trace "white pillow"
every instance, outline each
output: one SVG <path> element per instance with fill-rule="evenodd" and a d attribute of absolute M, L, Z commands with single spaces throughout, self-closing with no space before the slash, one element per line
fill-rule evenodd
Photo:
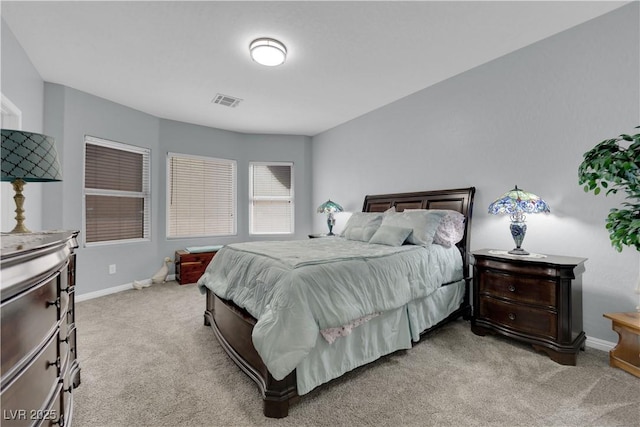
<path fill-rule="evenodd" d="M 384 214 L 379 212 L 372 213 L 370 212 L 354 212 L 347 222 L 343 231 L 342 236 L 350 240 L 355 240 L 368 242 L 380 226 L 381 225 Z"/>
<path fill-rule="evenodd" d="M 391 246 L 401 246 L 412 232 L 412 228 L 406 228 L 387 225 L 381 225 L 372 237 L 368 243 L 373 243 L 386 245 Z"/>
<path fill-rule="evenodd" d="M 445 215 L 447 211 L 439 210 L 406 210 L 402 212 L 386 214 L 382 222 L 382 226 L 392 226 L 412 229 L 412 233 L 407 237 L 407 242 L 416 245 L 427 246 L 433 243 L 435 234 L 442 219 Z"/>

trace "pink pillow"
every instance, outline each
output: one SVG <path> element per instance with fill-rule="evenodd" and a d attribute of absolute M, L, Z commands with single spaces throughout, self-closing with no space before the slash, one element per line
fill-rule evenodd
<path fill-rule="evenodd" d="M 450 247 L 461 241 L 464 236 L 465 226 L 465 216 L 456 211 L 447 211 L 447 213 L 441 220 L 434 237 L 434 243 L 439 244 L 445 247 Z"/>

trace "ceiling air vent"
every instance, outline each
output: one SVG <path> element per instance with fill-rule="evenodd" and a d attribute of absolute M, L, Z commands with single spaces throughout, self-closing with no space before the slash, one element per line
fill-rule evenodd
<path fill-rule="evenodd" d="M 218 93 L 212 101 L 212 103 L 218 104 L 223 106 L 235 108 L 242 100 L 242 99 Z"/>

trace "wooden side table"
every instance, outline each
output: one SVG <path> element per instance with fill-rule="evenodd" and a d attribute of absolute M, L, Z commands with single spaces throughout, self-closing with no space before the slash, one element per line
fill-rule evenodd
<path fill-rule="evenodd" d="M 612 320 L 612 328 L 619 336 L 619 340 L 617 346 L 610 351 L 610 366 L 619 368 L 628 372 L 640 378 L 640 313 L 636 312 L 628 313 L 605 313 L 604 317 Z"/>
<path fill-rule="evenodd" d="M 196 283 L 200 277 L 204 274 L 206 268 L 217 252 L 215 251 L 191 253 L 186 250 L 179 250 L 175 252 L 175 277 L 177 282 L 181 285 Z"/>
<path fill-rule="evenodd" d="M 581 276 L 586 258 L 546 255 L 540 257 L 511 255 L 501 251 L 485 249 L 473 252 L 473 314 L 471 322 L 472 331 L 479 336 L 489 333 L 500 334 L 531 344 L 536 350 L 545 352 L 552 360 L 564 365 L 575 365 L 578 352 L 583 349 L 586 337 L 582 329 L 582 309 Z"/>

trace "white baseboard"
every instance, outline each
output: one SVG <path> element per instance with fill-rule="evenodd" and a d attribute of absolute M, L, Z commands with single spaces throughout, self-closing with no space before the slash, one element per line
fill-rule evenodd
<path fill-rule="evenodd" d="M 121 285 L 101 290 L 87 293 L 83 294 L 79 294 L 75 296 L 75 301 L 79 302 L 92 299 L 127 290 L 133 289 L 132 283 L 129 283 Z"/>
<path fill-rule="evenodd" d="M 75 295 L 75 301 L 79 302 L 96 298 L 104 296 L 111 294 L 133 289 L 133 282 L 97 291 L 81 294 Z M 167 275 L 167 281 L 171 281 L 175 280 L 175 274 Z M 144 279 L 139 282 L 150 283 L 151 279 Z"/>
<path fill-rule="evenodd" d="M 592 348 L 608 352 L 613 349 L 616 345 L 616 343 L 614 343 L 599 339 L 590 337 L 587 337 L 586 342 L 586 346 Z"/>

